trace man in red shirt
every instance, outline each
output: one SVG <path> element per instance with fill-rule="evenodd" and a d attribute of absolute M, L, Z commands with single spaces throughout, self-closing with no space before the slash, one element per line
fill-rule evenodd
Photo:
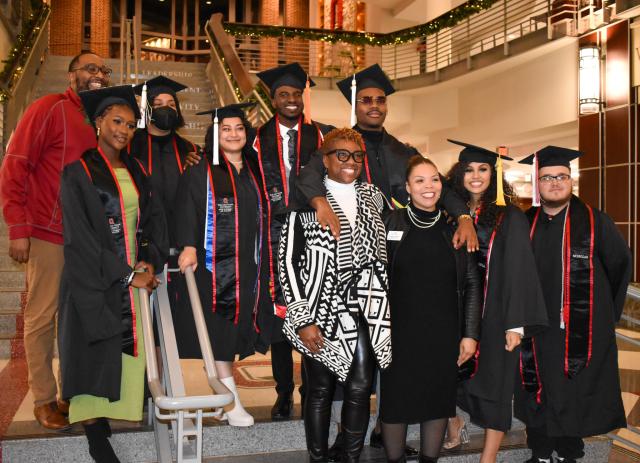
<path fill-rule="evenodd" d="M 107 86 L 111 72 L 100 57 L 89 51 L 83 51 L 71 60 L 68 70 L 69 86 L 64 93 L 47 95 L 34 102 L 26 110 L 9 142 L 0 171 L 0 198 L 4 219 L 9 229 L 9 255 L 18 262 L 27 264 L 28 297 L 24 313 L 24 341 L 29 377 L 29 384 L 34 396 L 34 415 L 41 425 L 50 429 L 62 429 L 70 425 L 64 414 L 69 405 L 57 400 L 57 386 L 52 367 L 55 335 L 55 321 L 58 308 L 58 291 L 63 265 L 63 230 L 59 194 L 61 172 L 66 164 L 76 161 L 84 151 L 96 147 L 96 135 L 82 108 L 77 92 Z"/>

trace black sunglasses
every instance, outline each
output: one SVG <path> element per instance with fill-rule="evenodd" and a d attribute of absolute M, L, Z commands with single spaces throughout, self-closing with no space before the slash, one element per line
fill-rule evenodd
<path fill-rule="evenodd" d="M 370 96 L 365 96 L 355 100 L 359 103 L 364 104 L 370 106 L 374 104 L 378 105 L 382 105 L 386 104 L 387 98 L 386 96 L 378 96 L 374 97 Z"/>
<path fill-rule="evenodd" d="M 365 156 L 365 151 L 357 151 L 351 152 L 345 149 L 335 149 L 325 153 L 328 155 L 335 154 L 338 160 L 342 162 L 347 162 L 350 157 L 357 163 L 363 163 Z"/>
<path fill-rule="evenodd" d="M 84 66 L 73 69 L 73 71 L 83 70 L 90 73 L 90 74 L 95 75 L 99 73 L 97 72 L 102 72 L 102 74 L 108 77 L 113 73 L 112 69 L 105 66 L 99 66 L 93 63 L 89 63 Z"/>

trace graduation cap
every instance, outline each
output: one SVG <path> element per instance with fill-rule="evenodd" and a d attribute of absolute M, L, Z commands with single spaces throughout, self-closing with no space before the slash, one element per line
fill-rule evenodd
<path fill-rule="evenodd" d="M 506 204 L 504 197 L 503 178 L 503 173 L 502 160 L 510 160 L 508 161 L 514 160 L 507 156 L 478 146 L 463 142 L 450 139 L 446 139 L 450 142 L 458 145 L 464 147 L 460 153 L 458 159 L 461 162 L 473 162 L 486 163 L 494 166 L 496 173 L 497 188 L 496 189 L 496 205 L 501 206 L 505 206 Z"/>
<path fill-rule="evenodd" d="M 102 114 L 107 107 L 114 105 L 125 105 L 130 107 L 134 113 L 135 118 L 138 119 L 141 117 L 133 88 L 129 85 L 123 85 L 119 86 L 107 87 L 94 90 L 82 91 L 78 93 L 86 113 L 90 120 L 94 123 L 96 118 Z"/>
<path fill-rule="evenodd" d="M 138 123 L 138 128 L 144 128 L 146 124 L 148 100 L 152 101 L 157 96 L 161 94 L 169 94 L 174 98 L 179 117 L 181 117 L 180 105 L 176 93 L 181 91 L 187 88 L 187 86 L 164 76 L 160 75 L 149 80 L 142 84 L 136 85 L 134 87 L 135 94 L 141 96 L 141 110 L 142 116 Z"/>
<path fill-rule="evenodd" d="M 532 203 L 533 206 L 540 206 L 540 200 L 538 172 L 540 168 L 554 166 L 562 166 L 570 168 L 570 162 L 583 154 L 579 151 L 566 148 L 549 145 L 519 161 L 520 164 L 532 165 L 532 182 L 533 186 Z"/>
<path fill-rule="evenodd" d="M 345 78 L 337 83 L 338 88 L 345 97 L 352 105 L 351 114 L 351 127 L 356 124 L 355 108 L 356 102 L 356 95 L 360 90 L 368 88 L 378 88 L 384 91 L 387 96 L 395 92 L 393 85 L 382 69 L 377 63 L 349 77 Z"/>
<path fill-rule="evenodd" d="M 226 118 L 239 117 L 245 122 L 246 118 L 244 110 L 250 107 L 253 107 L 257 104 L 254 102 L 247 102 L 243 103 L 237 103 L 196 113 L 196 115 L 206 115 L 211 114 L 213 122 L 213 165 L 219 165 L 219 141 L 218 128 L 219 122 Z"/>
<path fill-rule="evenodd" d="M 310 98 L 310 88 L 316 85 L 314 81 L 310 79 L 308 75 L 299 63 L 295 62 L 263 71 L 257 74 L 257 77 L 263 81 L 269 88 L 272 97 L 274 96 L 277 89 L 282 86 L 287 85 L 304 91 L 304 105 L 305 123 L 311 123 Z"/>

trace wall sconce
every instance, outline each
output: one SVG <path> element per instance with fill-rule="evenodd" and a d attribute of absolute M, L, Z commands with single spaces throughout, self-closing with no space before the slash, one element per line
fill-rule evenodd
<path fill-rule="evenodd" d="M 593 45 L 580 48 L 579 53 L 579 114 L 589 114 L 598 113 L 600 109 L 600 55 L 599 48 Z"/>

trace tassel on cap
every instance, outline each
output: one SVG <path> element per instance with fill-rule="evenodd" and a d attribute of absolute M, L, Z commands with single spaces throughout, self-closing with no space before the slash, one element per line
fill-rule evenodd
<path fill-rule="evenodd" d="M 505 147 L 501 146 L 498 150 L 498 154 L 496 164 L 496 178 L 497 182 L 496 195 L 496 205 L 501 206 L 506 206 L 504 195 L 503 176 L 503 171 L 502 156 L 506 149 Z"/>
<path fill-rule="evenodd" d="M 307 77 L 304 92 L 304 121 L 307 125 L 312 123 L 311 111 L 310 80 L 307 73 Z"/>
<path fill-rule="evenodd" d="M 350 126 L 353 127 L 355 126 L 357 121 L 356 118 L 356 91 L 357 87 L 356 76 L 357 75 L 353 74 L 351 85 L 351 113 Z"/>
<path fill-rule="evenodd" d="M 219 136 L 218 132 L 219 124 L 218 114 L 218 110 L 216 108 L 213 123 L 213 165 L 219 165 Z"/>
<path fill-rule="evenodd" d="M 537 152 L 534 155 L 532 166 L 532 206 L 537 207 L 541 206 L 541 201 L 539 188 L 538 169 L 538 157 Z"/>
<path fill-rule="evenodd" d="M 145 83 L 142 88 L 140 106 L 141 117 L 138 121 L 137 126 L 139 128 L 146 128 L 147 110 L 148 103 L 147 100 L 147 84 Z"/>

